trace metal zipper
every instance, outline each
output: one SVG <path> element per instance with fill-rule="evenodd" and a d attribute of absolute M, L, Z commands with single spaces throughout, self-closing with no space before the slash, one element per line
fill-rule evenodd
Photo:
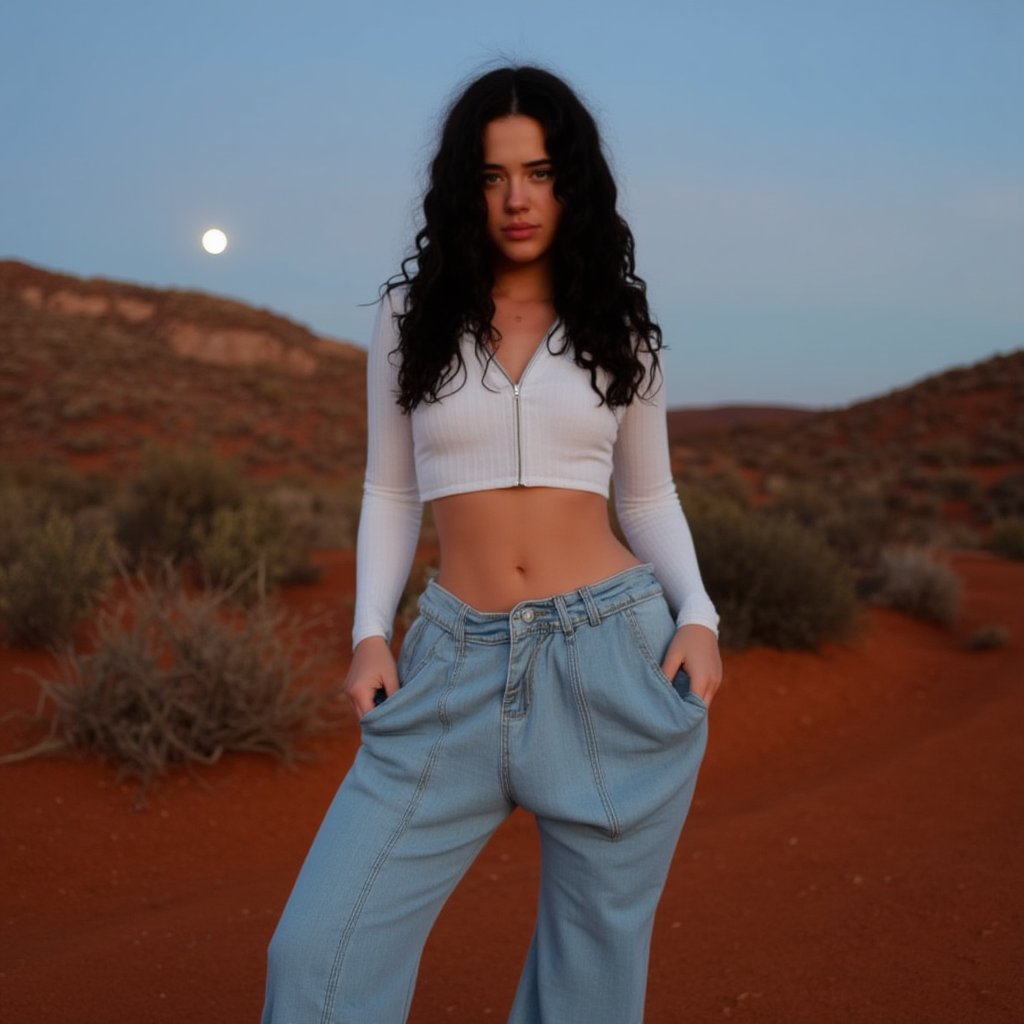
<path fill-rule="evenodd" d="M 522 372 L 518 383 L 513 381 L 499 361 L 494 359 L 495 364 L 511 386 L 513 391 L 515 432 L 516 436 L 517 472 L 516 486 L 523 487 L 522 462 L 521 415 L 520 394 L 522 383 L 539 354 L 542 348 L 546 348 L 551 337 L 562 321 L 557 319 L 543 339 L 538 345 Z"/>
<path fill-rule="evenodd" d="M 521 421 L 520 398 L 520 384 L 513 383 L 514 407 L 514 412 L 517 454 L 517 486 L 523 486 L 522 471 Z"/>

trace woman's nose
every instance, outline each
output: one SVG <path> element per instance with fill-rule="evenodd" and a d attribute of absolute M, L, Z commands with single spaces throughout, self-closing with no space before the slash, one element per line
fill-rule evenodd
<path fill-rule="evenodd" d="M 509 182 L 505 203 L 507 209 L 512 211 L 524 209 L 527 204 L 526 190 L 523 183 L 512 179 Z"/>

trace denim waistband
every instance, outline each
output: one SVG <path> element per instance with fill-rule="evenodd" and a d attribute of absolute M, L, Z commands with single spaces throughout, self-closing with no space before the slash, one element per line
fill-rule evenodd
<path fill-rule="evenodd" d="M 508 641 L 513 631 L 518 635 L 559 630 L 570 632 L 584 625 L 597 626 L 604 619 L 630 606 L 662 595 L 662 589 L 655 576 L 652 564 L 636 565 L 600 581 L 549 597 L 525 600 L 518 603 L 508 612 L 482 612 L 467 604 L 432 579 L 419 599 L 419 612 L 449 631 L 462 642 L 499 643 Z"/>

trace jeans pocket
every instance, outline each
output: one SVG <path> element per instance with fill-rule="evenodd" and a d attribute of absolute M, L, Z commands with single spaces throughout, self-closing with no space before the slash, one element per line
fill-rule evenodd
<path fill-rule="evenodd" d="M 672 682 L 672 687 L 683 701 L 691 704 L 706 714 L 708 710 L 707 704 L 696 692 L 692 690 L 690 678 L 685 669 L 680 668 Z"/>
<path fill-rule="evenodd" d="M 637 653 L 654 678 L 663 686 L 668 686 L 672 681 L 667 678 L 661 668 L 662 659 L 674 634 L 675 628 L 673 619 L 664 598 L 660 597 L 637 603 L 625 610 L 625 615 L 630 627 Z"/>
<path fill-rule="evenodd" d="M 652 680 L 659 693 L 658 700 L 665 694 L 671 697 L 679 704 L 687 704 L 706 713 L 707 705 L 691 688 L 689 675 L 682 666 L 672 679 L 667 678 L 661 668 L 662 659 L 676 631 L 676 625 L 664 597 L 638 603 L 626 611 L 639 658 L 647 669 L 647 678 Z"/>
<path fill-rule="evenodd" d="M 446 637 L 446 632 L 432 620 L 420 614 L 409 628 L 403 641 L 397 662 L 399 689 L 367 712 L 360 721 L 361 726 L 373 724 L 409 700 L 418 688 L 417 683 L 433 661 L 437 646 Z"/>

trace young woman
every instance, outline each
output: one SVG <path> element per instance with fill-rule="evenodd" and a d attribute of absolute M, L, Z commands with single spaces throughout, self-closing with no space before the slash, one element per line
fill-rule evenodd
<path fill-rule="evenodd" d="M 706 712 L 721 679 L 716 613 L 702 585 L 691 538 L 670 473 L 659 330 L 649 314 L 643 281 L 634 273 L 633 236 L 616 210 L 616 191 L 593 120 L 566 83 L 541 69 L 498 69 L 474 81 L 450 108 L 432 170 L 415 252 L 382 300 L 368 363 L 369 458 L 358 542 L 355 648 L 346 686 L 362 727 L 363 745 L 314 842 L 271 945 L 265 1022 L 393 1024 L 406 1020 L 422 946 L 444 901 L 497 826 L 517 806 L 535 815 L 542 845 L 542 879 L 536 929 L 509 1020 L 518 1024 L 638 1024 L 642 1020 L 650 936 L 656 907 L 690 800 L 706 739 Z M 412 564 L 423 501 L 431 501 L 442 554 L 439 576 L 428 585 L 395 665 L 389 647 L 393 616 Z M 606 509 L 610 478 L 628 549 L 613 534 Z"/>

